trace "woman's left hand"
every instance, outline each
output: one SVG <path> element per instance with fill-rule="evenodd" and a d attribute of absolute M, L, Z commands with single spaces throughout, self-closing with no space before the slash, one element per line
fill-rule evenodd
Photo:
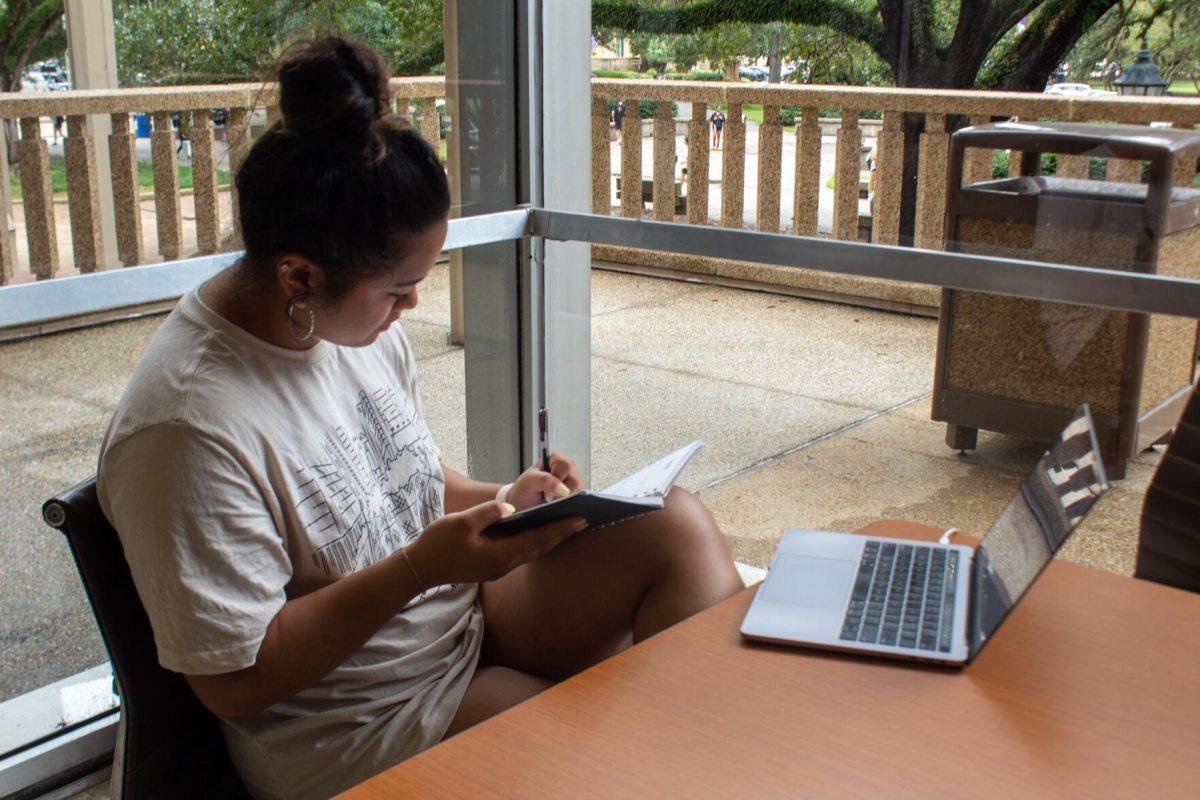
<path fill-rule="evenodd" d="M 509 490 L 505 500 L 519 510 L 523 510 L 539 504 L 545 501 L 563 497 L 585 488 L 583 481 L 573 460 L 558 452 L 550 452 L 550 473 L 543 471 L 540 461 L 520 475 Z"/>

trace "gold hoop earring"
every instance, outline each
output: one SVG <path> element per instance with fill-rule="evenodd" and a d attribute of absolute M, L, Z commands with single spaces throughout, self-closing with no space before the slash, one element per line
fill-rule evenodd
<path fill-rule="evenodd" d="M 310 305 L 306 304 L 302 307 L 307 311 L 307 320 L 306 327 L 302 327 L 297 321 L 294 316 L 297 303 L 304 298 L 304 295 L 298 295 L 289 299 L 285 307 L 285 319 L 291 333 L 297 340 L 304 342 L 312 338 L 315 328 L 315 313 Z"/>

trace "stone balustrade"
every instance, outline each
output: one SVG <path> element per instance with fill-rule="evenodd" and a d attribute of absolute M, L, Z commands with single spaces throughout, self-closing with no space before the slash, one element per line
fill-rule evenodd
<path fill-rule="evenodd" d="M 830 109 L 840 109 L 833 154 L 831 236 L 848 240 L 864 238 L 860 224 L 860 165 L 865 130 L 870 124 L 877 158 L 869 228 L 872 243 L 942 248 L 950 125 L 957 116 L 977 125 L 997 119 L 1053 120 L 1147 124 L 1151 121 L 1186 127 L 1200 125 L 1200 99 L 1111 97 L 1076 98 L 1032 93 L 703 82 L 593 79 L 593 212 L 634 217 L 645 216 L 641 192 L 622 192 L 620 206 L 613 209 L 610 141 L 607 133 L 608 101 L 623 101 L 626 109 L 621 134 L 621 186 L 638 186 L 643 179 L 638 101 L 657 103 L 652 148 L 652 219 L 673 220 L 674 186 L 678 179 L 686 196 L 686 210 L 679 221 L 817 236 L 821 187 L 822 127 L 837 121 L 819 117 Z M 593 254 L 600 260 L 708 274 L 729 281 L 784 285 L 802 294 L 913 311 L 934 311 L 938 292 L 928 288 L 675 254 L 653 253 L 620 247 L 596 246 Z M 900 242 L 905 114 L 923 114 L 913 241 Z M 676 127 L 659 121 L 672 103 L 690 103 L 686 141 L 686 178 L 677 170 Z M 991 178 L 994 154 L 975 148 L 967 153 L 963 179 L 969 182 Z M 794 137 L 791 210 L 781 218 L 784 136 Z M 1140 179 L 1141 164 L 1112 159 L 1106 166 L 1106 181 L 1135 182 Z M 721 150 L 710 148 L 709 111 L 720 105 L 728 110 Z M 747 127 L 742 118 L 747 103 L 763 108 L 754 150 L 748 150 Z M 752 222 L 745 217 L 747 163 L 756 156 L 755 211 Z M 1088 177 L 1087 157 L 1062 157 L 1057 173 L 1069 177 Z M 1196 164 L 1179 164 L 1176 183 L 1190 187 L 1196 175 Z M 779 112 L 787 106 L 798 110 L 794 132 L 782 129 Z M 708 211 L 712 187 L 721 193 L 719 215 Z M 858 119 L 866 111 L 882 112 L 881 124 Z M 721 157 L 719 176 L 710 178 L 710 157 Z M 1017 174 L 1020 158 L 1009 158 L 1010 174 Z"/>
<path fill-rule="evenodd" d="M 0 225 L 0 285 L 31 278 L 42 280 L 66 274 L 68 261 L 73 272 L 89 273 L 115 261 L 125 266 L 213 253 L 238 248 L 236 193 L 222 205 L 218 170 L 235 173 L 259 130 L 278 117 L 276 89 L 273 85 L 239 84 L 231 85 L 10 94 L 0 95 L 0 117 L 6 121 L 4 136 L 19 135 L 14 147 L 20 174 L 22 231 Z M 391 86 L 397 112 L 411 117 L 423 136 L 437 148 L 440 141 L 440 122 L 435 102 L 446 95 L 443 77 L 392 79 Z M 60 253 L 60 218 L 56 216 L 48 135 L 54 117 L 66 118 L 63 146 L 70 258 Z M 132 115 L 146 114 L 151 123 L 149 152 L 153 176 L 153 212 L 143 206 L 138 180 L 137 140 Z M 105 115 L 112 121 L 107 147 L 111 171 L 111 186 L 99 185 L 95 144 L 86 121 L 90 115 Z M 181 136 L 188 137 L 193 183 L 187 231 L 178 170 Z M 115 229 L 115 253 L 105 254 L 100 209 L 110 195 Z M 11 190 L 5 179 L 0 186 L 0 210 L 4 219 L 14 220 Z M 155 255 L 148 255 L 142 220 L 153 214 Z M 212 122 L 217 111 L 226 112 L 220 125 Z"/>
<path fill-rule="evenodd" d="M 1190 127 L 1200 124 L 1200 99 L 1100 97 L 1077 98 L 1029 93 L 592 79 L 592 211 L 812 236 L 822 232 L 840 239 L 860 238 L 860 162 L 866 145 L 873 141 L 877 158 L 869 228 L 873 243 L 942 247 L 950 125 L 963 117 L 975 124 L 1004 118 L 1143 123 L 1155 121 Z M 15 237 L 0 229 L 0 283 L 56 277 L 67 270 L 90 272 L 117 261 L 126 266 L 238 248 L 236 195 L 224 199 L 217 178 L 219 168 L 235 173 L 256 134 L 278 115 L 276 90 L 272 85 L 237 85 L 0 95 L 0 109 L 19 166 L 23 225 Z M 730 282 L 768 283 L 803 294 L 926 313 L 936 306 L 936 291 L 889 282 L 597 245 L 596 259 L 709 274 Z M 446 95 L 443 77 L 392 79 L 398 113 L 411 115 L 420 132 L 436 147 L 441 133 L 436 101 Z M 913 241 L 900 242 L 905 113 L 923 115 Z M 60 253 L 60 218 L 55 215 L 47 131 L 55 115 L 66 118 L 64 146 L 70 248 Z M 137 178 L 137 140 L 130 117 L 142 113 L 151 118 L 150 156 L 154 177 L 153 209 L 143 206 Z M 112 186 L 98 185 L 94 143 L 85 120 L 90 115 L 108 115 L 112 128 L 107 144 Z M 190 138 L 193 187 L 189 204 L 183 203 L 177 173 L 181 126 Z M 963 173 L 969 182 L 992 175 L 992 153 L 971 150 Z M 115 253 L 105 253 L 100 209 L 110 192 L 115 223 Z M 719 105 L 727 110 L 722 149 L 710 151 L 709 111 Z M 828 155 L 832 160 L 832 203 L 822 181 L 823 130 L 837 130 Z M 1114 161 L 1106 165 L 1106 180 L 1138 180 L 1140 164 Z M 1061 157 L 1057 174 L 1085 178 L 1090 170 L 1087 157 Z M 627 110 L 620 131 L 610 130 L 608 101 L 624 100 Z M 643 128 L 637 101 L 654 102 L 655 121 Z M 1196 175 L 1195 164 L 1180 164 L 1176 180 L 1190 186 Z M 742 115 L 749 103 L 762 107 L 762 123 L 746 124 Z M 6 180 L 0 188 L 1 212 L 14 219 Z M 823 188 L 832 216 L 828 226 L 820 225 Z M 796 109 L 794 128 L 780 123 L 783 108 Z M 620 139 L 619 164 L 612 164 L 610 137 Z M 673 103 L 691 105 L 679 121 L 671 118 Z M 679 150 L 678 137 L 686 131 L 686 142 L 706 145 Z M 615 176 L 628 189 L 614 202 Z M 228 110 L 223 125 L 212 122 L 216 109 Z M 713 152 L 719 152 L 720 168 L 711 178 Z M 753 214 L 747 214 L 747 191 L 752 192 Z M 172 124 L 172 112 L 182 112 L 182 123 Z M 752 168 L 757 178 L 747 188 L 747 174 Z M 142 230 L 153 217 L 153 237 Z M 643 135 L 653 139 L 643 156 Z M 643 192 L 644 166 L 651 185 Z M 867 111 L 883 119 L 859 119 Z M 1008 160 L 1014 175 L 1020 158 Z"/>

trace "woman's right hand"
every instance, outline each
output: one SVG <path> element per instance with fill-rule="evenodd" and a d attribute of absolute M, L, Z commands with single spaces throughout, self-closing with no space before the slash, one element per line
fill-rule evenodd
<path fill-rule="evenodd" d="M 506 503 L 490 501 L 459 512 L 445 515 L 424 529 L 417 538 L 404 548 L 424 589 L 450 583 L 470 583 L 494 580 L 550 551 L 568 536 L 585 528 L 588 523 L 581 517 L 573 517 L 557 521 L 510 536 L 494 539 L 483 533 L 486 528 L 513 512 L 513 507 Z"/>

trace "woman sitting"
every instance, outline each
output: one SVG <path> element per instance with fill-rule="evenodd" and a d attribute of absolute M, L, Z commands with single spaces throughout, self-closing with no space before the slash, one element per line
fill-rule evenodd
<path fill-rule="evenodd" d="M 184 297 L 156 333 L 129 383 L 103 443 L 98 483 L 102 507 L 119 534 L 164 667 L 182 673 L 201 702 L 220 718 L 232 760 L 255 797 L 328 797 L 732 594 L 741 586 L 722 537 L 699 500 L 678 488 L 669 493 L 664 510 L 610 527 L 584 531 L 577 517 L 498 541 L 483 535 L 486 526 L 517 510 L 584 487 L 572 460 L 556 452 L 549 473 L 530 468 L 506 487 L 475 481 L 444 466 L 420 411 L 414 353 L 396 319 L 417 305 L 419 288 L 444 244 L 449 204 L 447 180 L 436 153 L 402 121 L 389 116 L 388 74 L 377 55 L 362 45 L 331 37 L 298 47 L 278 67 L 281 118 L 253 146 L 236 177 L 244 257 Z"/>

